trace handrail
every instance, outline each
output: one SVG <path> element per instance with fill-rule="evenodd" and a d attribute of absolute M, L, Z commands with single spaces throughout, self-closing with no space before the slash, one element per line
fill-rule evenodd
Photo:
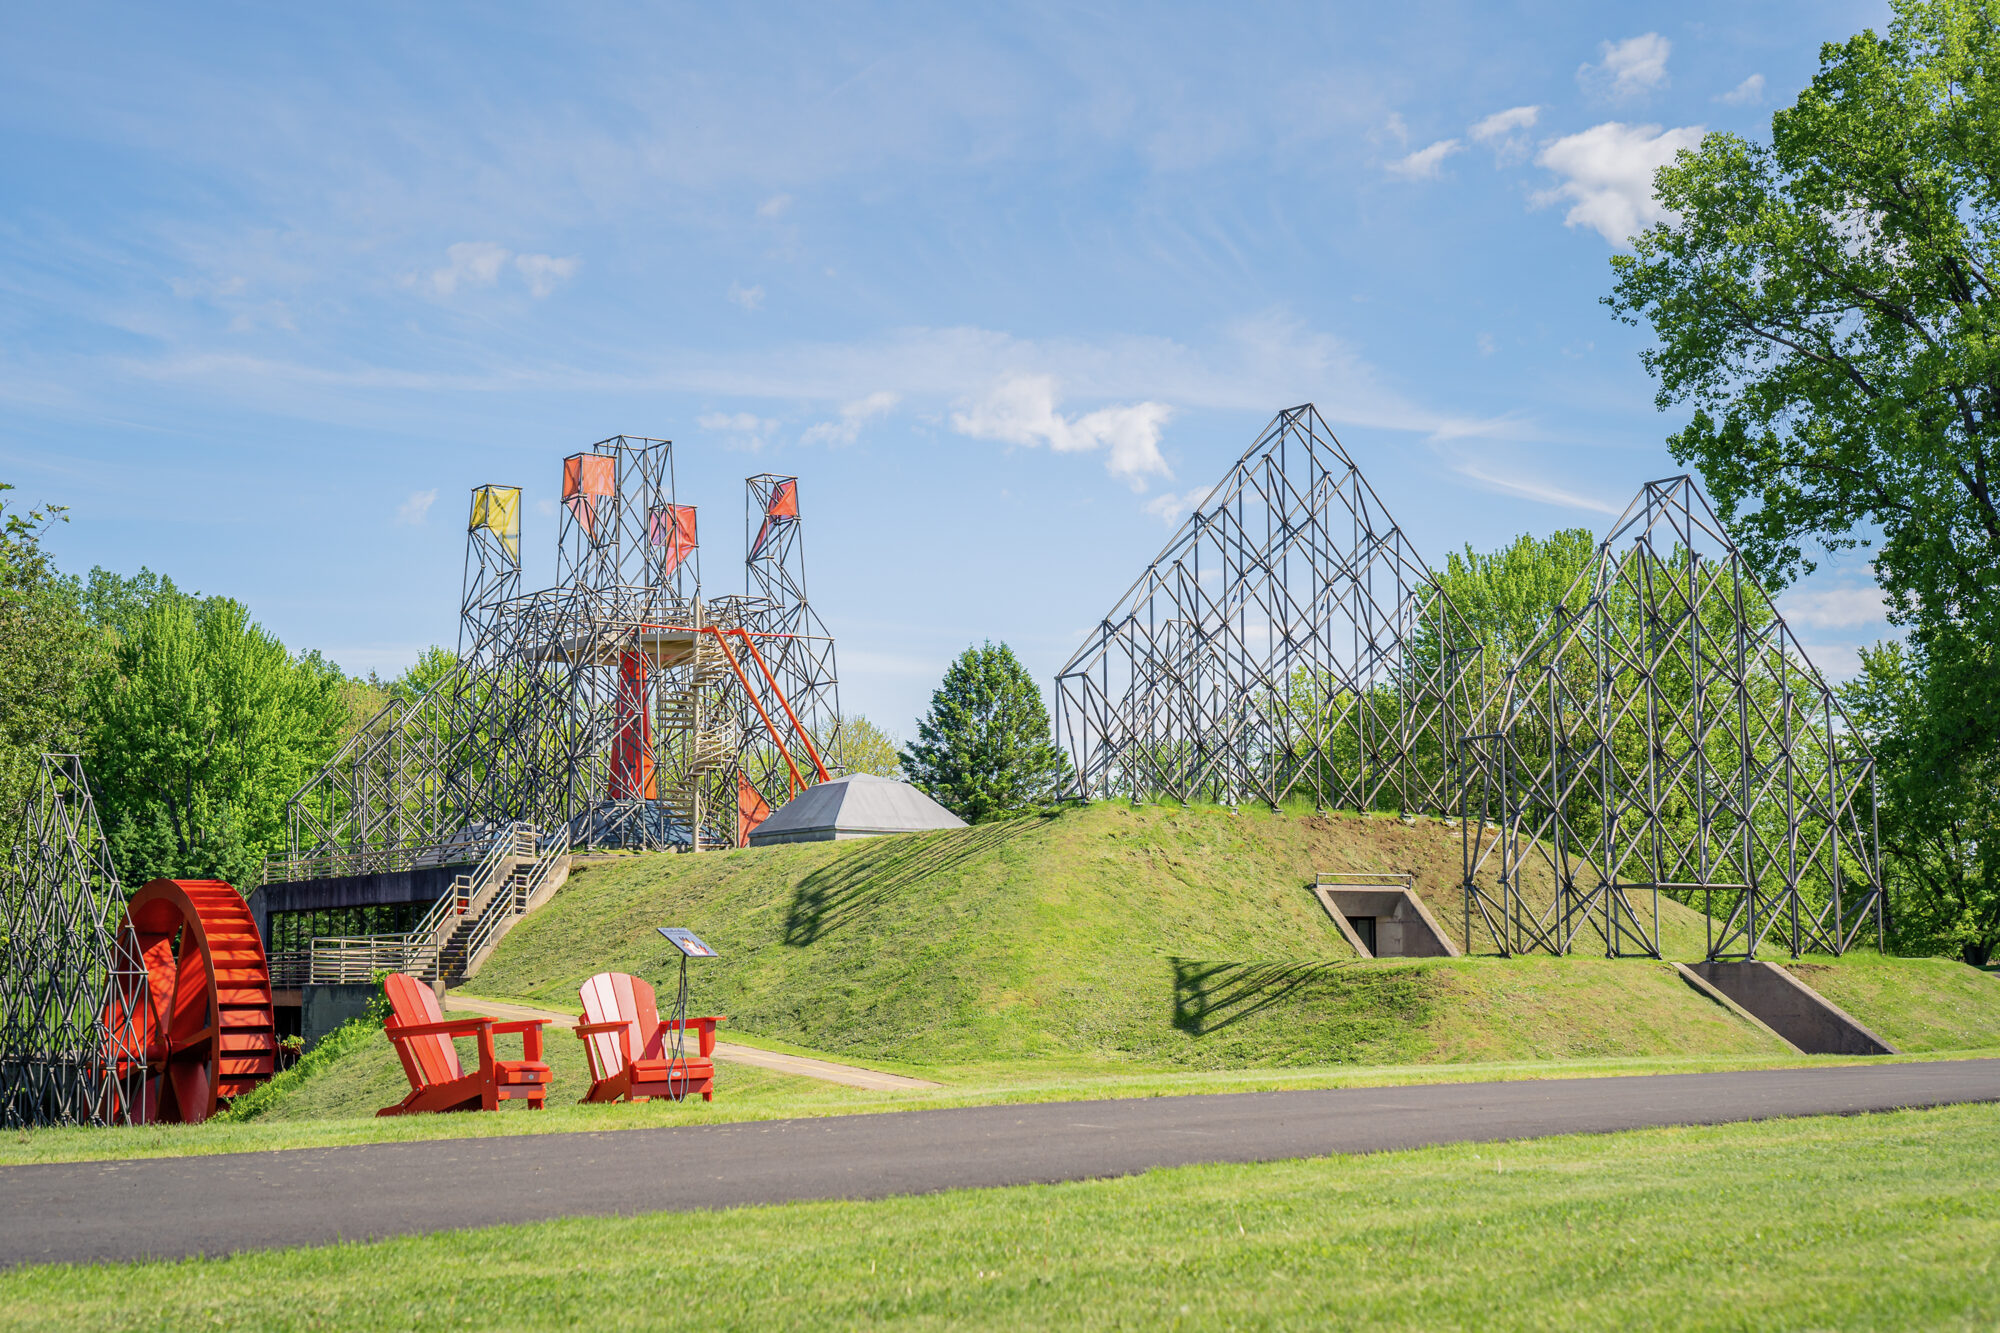
<path fill-rule="evenodd" d="M 460 957 L 464 966 L 469 967 L 504 931 L 508 922 L 529 910 L 529 905 L 553 876 L 558 865 L 569 856 L 570 846 L 566 828 L 554 831 L 530 849 L 536 860 L 535 867 L 525 875 L 518 871 L 510 879 L 512 894 L 496 894 L 477 918 L 466 938 Z"/>

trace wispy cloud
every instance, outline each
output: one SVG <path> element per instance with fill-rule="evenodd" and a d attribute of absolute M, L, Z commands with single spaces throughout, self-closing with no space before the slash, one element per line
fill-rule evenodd
<path fill-rule="evenodd" d="M 728 447 L 754 452 L 760 451 L 782 423 L 774 419 L 763 418 L 749 412 L 719 413 L 700 414 L 696 424 L 705 431 L 728 437 Z"/>
<path fill-rule="evenodd" d="M 901 395 L 884 389 L 843 405 L 837 421 L 819 422 L 807 428 L 800 438 L 802 444 L 846 445 L 854 443 L 865 423 L 894 409 L 901 400 Z"/>
<path fill-rule="evenodd" d="M 1871 585 L 1860 587 L 1789 591 L 1780 601 L 1780 610 L 1792 625 L 1824 629 L 1847 628 L 1885 620 L 1888 614 L 1881 588 Z"/>
<path fill-rule="evenodd" d="M 446 264 L 429 275 L 430 286 L 437 295 L 448 298 L 464 286 L 492 286 L 512 253 L 508 250 L 492 242 L 459 242 L 446 248 Z"/>
<path fill-rule="evenodd" d="M 1594 95 L 1618 98 L 1629 97 L 1664 87 L 1668 81 L 1667 65 L 1672 43 L 1655 31 L 1616 42 L 1606 41 L 1600 45 L 1600 62 L 1582 64 L 1577 71 L 1577 81 L 1584 90 Z"/>
<path fill-rule="evenodd" d="M 531 295 L 538 299 L 548 296 L 562 283 L 574 276 L 580 262 L 577 257 L 558 257 L 545 254 L 522 254 L 515 257 L 514 263 L 527 282 Z"/>
<path fill-rule="evenodd" d="M 1436 179 L 1441 176 L 1443 162 L 1448 156 L 1461 150 L 1462 146 L 1458 139 L 1452 138 L 1439 141 L 1386 164 L 1385 169 L 1391 174 L 1407 180 L 1421 180 Z"/>
<path fill-rule="evenodd" d="M 438 494 L 437 489 L 434 488 L 411 493 L 397 509 L 397 522 L 413 526 L 422 524 L 435 502 Z"/>
<path fill-rule="evenodd" d="M 780 193 L 766 199 L 759 204 L 756 210 L 757 216 L 766 219 L 776 219 L 788 211 L 794 201 L 790 194 Z"/>
<path fill-rule="evenodd" d="M 532 296 L 539 299 L 547 296 L 575 274 L 581 261 L 575 256 L 561 257 L 545 254 L 518 254 L 494 242 L 459 242 L 447 247 L 445 265 L 431 272 L 426 279 L 430 288 L 438 297 L 452 297 L 462 288 L 495 286 L 510 261 L 526 283 Z"/>
<path fill-rule="evenodd" d="M 1583 495 L 1523 475 L 1503 476 L 1494 473 L 1478 462 L 1460 461 L 1453 466 L 1456 472 L 1485 490 L 1556 506 L 1615 516 L 1621 512 L 1620 508 L 1595 498 Z"/>
<path fill-rule="evenodd" d="M 1170 526 L 1178 522 L 1182 517 L 1191 512 L 1205 500 L 1213 488 L 1202 488 L 1179 493 L 1166 492 L 1152 498 L 1143 505 L 1145 512 L 1157 516 Z"/>
<path fill-rule="evenodd" d="M 1765 89 L 1765 77 L 1760 73 L 1753 73 L 1730 91 L 1718 95 L 1711 100 L 1732 105 L 1755 105 L 1762 102 Z"/>
<path fill-rule="evenodd" d="M 764 287 L 760 285 L 744 286 L 732 283 L 727 294 L 729 300 L 747 311 L 756 311 L 762 308 L 766 295 Z"/>
<path fill-rule="evenodd" d="M 1011 375 L 1000 380 L 965 410 L 952 413 L 952 429 L 967 436 L 1027 446 L 1046 445 L 1056 452 L 1107 451 L 1106 470 L 1141 491 L 1149 476 L 1172 477 L 1158 446 L 1161 433 L 1175 409 L 1157 401 L 1109 407 L 1073 418 L 1060 414 L 1056 379 L 1050 375 Z"/>
<path fill-rule="evenodd" d="M 1701 125 L 1662 130 L 1659 125 L 1631 125 L 1611 121 L 1549 143 L 1537 156 L 1535 162 L 1564 178 L 1560 184 L 1532 196 L 1537 208 L 1567 199 L 1572 204 L 1565 216 L 1565 225 L 1591 227 L 1614 245 L 1624 246 L 1629 238 L 1646 226 L 1667 216 L 1654 195 L 1654 173 L 1683 149 L 1697 148 L 1705 130 Z"/>
<path fill-rule="evenodd" d="M 1526 104 L 1489 114 L 1469 127 L 1468 136 L 1473 142 L 1488 146 L 1500 163 L 1507 164 L 1525 160 L 1530 150 L 1530 143 L 1526 133 L 1538 123 L 1541 107 Z"/>

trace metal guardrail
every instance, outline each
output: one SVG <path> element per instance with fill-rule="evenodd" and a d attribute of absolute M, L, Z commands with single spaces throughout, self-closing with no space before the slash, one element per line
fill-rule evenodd
<path fill-rule="evenodd" d="M 260 883 L 266 884 L 394 872 L 463 862 L 480 849 L 477 842 L 456 841 L 447 843 L 428 842 L 392 845 L 305 857 L 271 857 L 263 864 Z"/>
<path fill-rule="evenodd" d="M 495 836 L 472 873 L 461 873 L 410 931 L 390 934 L 314 937 L 305 949 L 271 957 L 273 985 L 366 983 L 380 971 L 399 971 L 434 981 L 440 973 L 446 949 L 460 932 L 467 914 L 481 921 L 495 902 L 508 902 L 514 895 L 506 891 L 519 876 L 510 871 L 517 862 L 536 858 L 540 844 L 560 835 L 567 850 L 566 832 L 544 841 L 530 825 L 518 822 L 509 825 Z"/>
<path fill-rule="evenodd" d="M 530 905 L 570 854 L 567 829 L 559 829 L 528 847 L 536 863 L 530 872 L 511 876 L 511 892 L 495 893 L 478 916 L 467 937 L 460 957 L 468 968 L 503 933 L 511 919 L 527 913 Z"/>

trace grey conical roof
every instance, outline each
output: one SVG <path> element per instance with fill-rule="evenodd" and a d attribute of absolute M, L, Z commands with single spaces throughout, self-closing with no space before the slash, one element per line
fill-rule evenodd
<path fill-rule="evenodd" d="M 749 836 L 753 846 L 787 842 L 821 840 L 965 827 L 965 823 L 925 794 L 906 783 L 869 774 L 854 774 L 812 786 L 780 807 Z"/>

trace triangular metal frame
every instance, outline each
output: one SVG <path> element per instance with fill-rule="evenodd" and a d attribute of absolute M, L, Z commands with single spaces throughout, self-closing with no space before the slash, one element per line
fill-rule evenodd
<path fill-rule="evenodd" d="M 1609 955 L 1660 955 L 1657 894 L 1667 892 L 1711 913 L 1707 956 L 1751 959 L 1768 943 L 1799 954 L 1845 952 L 1872 920 L 1880 942 L 1882 881 L 1873 807 L 1874 759 L 1690 476 L 1648 482 L 1599 546 L 1597 558 L 1553 608 L 1550 622 L 1508 669 L 1477 730 L 1464 738 L 1463 881 L 1468 938 L 1476 917 L 1501 953 L 1569 953 L 1588 935 Z M 1555 882 L 1546 902 L 1526 885 L 1529 874 Z"/>
<path fill-rule="evenodd" d="M 1057 679 L 1056 730 L 1073 763 L 1073 795 L 1229 804 L 1309 798 L 1315 807 L 1445 813 L 1458 798 L 1453 765 L 1460 727 L 1479 697 L 1480 656 L 1461 618 L 1354 462 L 1311 404 L 1280 411 L 1068 662 Z"/>

